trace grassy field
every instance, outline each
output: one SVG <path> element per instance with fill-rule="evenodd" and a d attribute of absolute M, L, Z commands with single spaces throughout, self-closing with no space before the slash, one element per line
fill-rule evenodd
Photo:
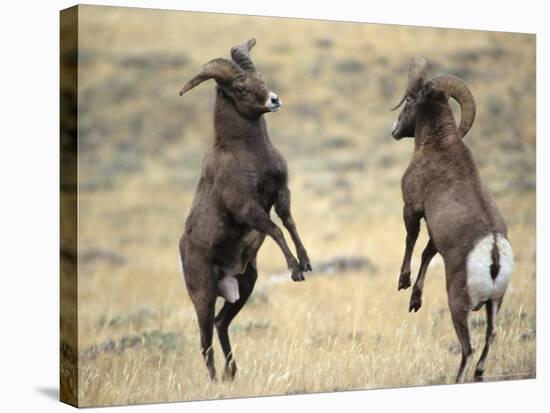
<path fill-rule="evenodd" d="M 478 102 L 478 118 L 466 140 L 508 223 L 517 266 L 499 317 L 497 340 L 491 350 L 486 375 L 491 380 L 535 377 L 535 38 L 531 35 L 189 13 L 84 6 L 80 12 L 79 131 L 79 244 L 78 313 L 79 395 L 82 406 L 206 399 L 452 383 L 461 353 L 448 312 L 442 260 L 437 256 L 428 272 L 422 309 L 416 314 L 407 313 L 410 291 L 397 293 L 397 278 L 404 247 L 400 178 L 411 156 L 413 141 L 392 141 L 389 128 L 396 115 L 388 110 L 403 94 L 409 58 L 420 53 L 429 60 L 432 75 L 450 73 L 466 79 Z M 194 312 L 178 268 L 177 243 L 192 200 L 203 154 L 212 143 L 213 82 L 202 85 L 181 99 L 177 91 L 212 57 L 227 57 L 230 47 L 252 37 L 258 41 L 252 57 L 265 79 L 286 104 L 279 113 L 266 115 L 271 138 L 288 160 L 295 219 L 315 269 L 338 260 L 357 259 L 365 265 L 349 271 L 312 272 L 305 283 L 292 283 L 281 254 L 272 240 L 266 240 L 258 259 L 260 275 L 251 300 L 229 328 L 239 369 L 235 382 L 210 383 L 200 354 L 198 329 Z M 475 313 L 471 320 L 476 359 L 481 352 L 485 328 L 485 316 Z M 418 242 L 412 269 L 416 272 L 426 237 L 424 230 Z M 215 350 L 218 372 L 222 371 L 223 356 L 216 340 Z"/>

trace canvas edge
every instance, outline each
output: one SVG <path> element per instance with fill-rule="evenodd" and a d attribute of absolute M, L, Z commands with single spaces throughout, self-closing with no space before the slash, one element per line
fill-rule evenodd
<path fill-rule="evenodd" d="M 60 40 L 60 73 L 60 124 L 60 178 L 60 275 L 60 326 L 59 395 L 60 401 L 76 407 L 79 407 L 78 378 L 78 289 L 77 228 L 78 198 L 77 188 L 78 184 L 78 153 L 77 149 L 78 133 L 78 17 L 79 5 L 60 10 L 59 30 Z"/>

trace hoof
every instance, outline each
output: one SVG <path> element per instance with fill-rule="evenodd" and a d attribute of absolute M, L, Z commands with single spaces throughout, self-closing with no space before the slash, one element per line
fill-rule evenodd
<path fill-rule="evenodd" d="M 484 371 L 478 370 L 476 368 L 474 375 L 474 381 L 477 382 L 483 382 L 484 380 L 484 376 L 483 378 Z"/>
<path fill-rule="evenodd" d="M 298 251 L 298 255 L 299 265 L 302 271 L 306 272 L 308 271 L 312 271 L 312 269 L 309 258 L 306 251 L 304 250 L 300 250 L 302 251 Z"/>
<path fill-rule="evenodd" d="M 237 370 L 236 364 L 234 362 L 229 365 L 227 365 L 224 371 L 223 377 L 223 381 L 233 381 L 235 378 Z"/>
<path fill-rule="evenodd" d="M 297 271 L 293 271 L 291 276 L 292 280 L 296 282 L 300 282 L 305 280 L 305 278 L 301 270 Z"/>
<path fill-rule="evenodd" d="M 411 285 L 410 275 L 410 271 L 408 271 L 400 274 L 398 285 L 398 291 L 402 289 L 406 289 L 410 287 Z"/>
<path fill-rule="evenodd" d="M 414 289 L 410 299 L 409 312 L 416 312 L 420 309 L 422 304 L 421 293 L 419 290 Z"/>

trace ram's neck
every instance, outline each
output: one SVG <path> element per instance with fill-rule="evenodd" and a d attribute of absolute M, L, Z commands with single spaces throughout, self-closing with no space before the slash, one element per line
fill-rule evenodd
<path fill-rule="evenodd" d="M 415 131 L 415 148 L 419 149 L 426 146 L 440 148 L 460 140 L 457 129 L 454 117 L 448 103 L 434 103 L 425 105 L 419 111 Z"/>
<path fill-rule="evenodd" d="M 215 145 L 225 147 L 238 147 L 251 148 L 259 146 L 263 146 L 269 143 L 269 138 L 267 132 L 266 123 L 263 115 L 253 118 L 247 118 L 241 115 L 231 100 L 223 95 L 223 93 L 217 93 L 214 113 Z"/>

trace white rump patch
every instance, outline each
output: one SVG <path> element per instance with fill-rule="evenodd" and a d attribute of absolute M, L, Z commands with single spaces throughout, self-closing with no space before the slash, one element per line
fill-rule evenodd
<path fill-rule="evenodd" d="M 218 293 L 226 300 L 231 303 L 235 303 L 240 297 L 239 292 L 238 282 L 236 278 L 232 276 L 226 276 L 218 282 Z"/>
<path fill-rule="evenodd" d="M 488 300 L 496 300 L 501 298 L 504 294 L 510 279 L 513 270 L 514 262 L 512 249 L 510 244 L 506 238 L 500 234 L 496 234 L 496 239 L 499 256 L 499 260 L 500 270 L 494 280 L 491 278 L 490 268 L 492 264 L 492 252 L 494 240 L 493 234 L 489 234 L 477 241 L 474 247 L 467 256 L 467 283 L 468 291 L 471 301 L 472 309 L 477 307 L 479 304 Z"/>

